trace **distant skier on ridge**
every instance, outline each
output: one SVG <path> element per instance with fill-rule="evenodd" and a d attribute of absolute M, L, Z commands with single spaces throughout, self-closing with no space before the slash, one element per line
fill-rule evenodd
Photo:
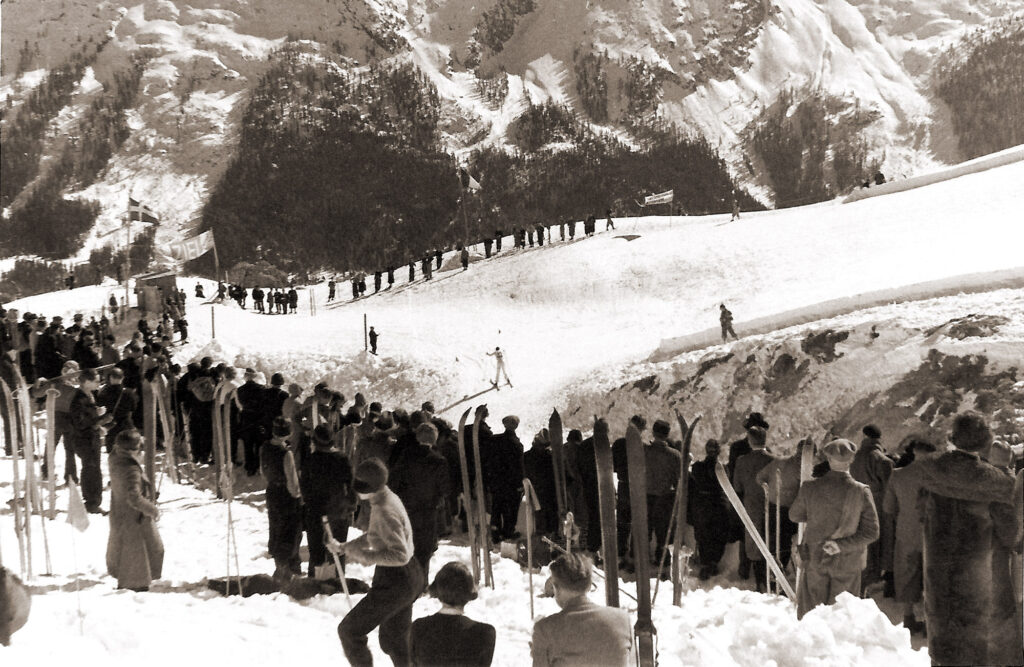
<path fill-rule="evenodd" d="M 724 304 L 720 304 L 720 321 L 722 337 L 723 342 L 727 342 L 729 333 L 733 336 L 734 340 L 738 340 L 738 337 L 734 331 L 732 326 L 733 316 Z"/>
<path fill-rule="evenodd" d="M 510 387 L 512 386 L 506 370 L 503 358 L 503 354 L 499 347 L 496 347 L 493 353 L 487 353 L 487 356 L 491 356 L 496 358 L 496 374 L 495 379 L 492 383 L 495 389 L 500 391 L 499 383 L 503 375 L 506 382 Z"/>

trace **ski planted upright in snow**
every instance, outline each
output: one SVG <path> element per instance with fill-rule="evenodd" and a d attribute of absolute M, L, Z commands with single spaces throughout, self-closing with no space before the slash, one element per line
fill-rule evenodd
<path fill-rule="evenodd" d="M 808 438 L 801 443 L 799 455 L 800 457 L 800 486 L 802 487 L 804 483 L 812 478 L 815 445 L 812 439 Z M 797 564 L 796 571 L 796 589 L 799 591 L 801 584 L 803 565 L 797 552 L 795 560 Z M 799 522 L 797 530 L 797 546 L 803 543 L 806 522 Z M 796 548 L 795 552 L 800 551 Z"/>
<path fill-rule="evenodd" d="M 474 420 L 472 428 L 472 444 L 474 457 L 476 496 L 475 502 L 478 519 L 478 536 L 483 564 L 484 578 L 485 584 L 493 589 L 494 585 L 493 575 L 491 566 L 490 549 L 491 542 L 489 525 L 486 509 L 486 499 L 483 480 L 479 431 L 486 405 L 481 405 L 476 408 L 474 415 Z"/>
<path fill-rule="evenodd" d="M 473 493 L 470 480 L 465 440 L 465 428 L 467 420 L 472 408 L 467 408 L 462 415 L 459 422 L 457 433 L 457 443 L 460 461 L 462 484 L 462 501 L 465 514 L 471 550 L 471 563 L 474 581 L 479 583 L 480 575 L 480 568 L 479 553 L 477 548 L 476 529 L 476 517 L 474 513 L 472 499 Z"/>
<path fill-rule="evenodd" d="M 562 434 L 562 423 L 558 411 L 554 410 L 549 419 L 549 434 L 555 480 L 557 510 L 560 521 L 565 519 L 568 509 L 566 486 L 566 473 L 564 445 Z"/>
<path fill-rule="evenodd" d="M 639 667 L 654 667 L 655 663 L 653 638 L 656 633 L 651 616 L 650 566 L 647 502 L 646 469 L 644 447 L 640 433 L 631 422 L 626 431 L 626 441 L 632 522 L 632 530 L 635 559 L 637 596 L 638 600 L 637 621 L 635 627 L 638 649 Z"/>
<path fill-rule="evenodd" d="M 601 531 L 602 557 L 606 576 L 605 580 L 606 604 L 611 607 L 619 607 L 617 543 L 617 534 L 615 510 L 615 490 L 613 474 L 613 465 L 609 435 L 609 428 L 606 420 L 595 418 L 593 437 L 597 476 Z"/>
<path fill-rule="evenodd" d="M 11 449 L 13 470 L 12 489 L 15 532 L 18 544 L 19 560 L 22 577 L 30 580 L 32 575 L 31 548 L 31 541 L 28 533 L 29 515 L 27 510 L 23 516 L 22 499 L 19 494 L 21 489 L 20 470 L 19 461 L 21 449 L 21 443 L 19 439 L 19 421 L 11 390 L 7 382 L 0 378 L 0 390 L 2 390 L 7 426 L 8 443 Z"/>
<path fill-rule="evenodd" d="M 743 505 L 734 488 L 729 480 L 723 465 L 718 461 L 715 471 L 719 483 L 752 539 L 765 560 L 772 573 L 778 580 L 787 596 L 792 600 L 796 601 L 796 594 L 778 563 L 772 555 L 764 540 Z"/>
<path fill-rule="evenodd" d="M 689 462 L 693 433 L 702 416 L 697 416 L 692 423 L 688 423 L 682 415 L 677 412 L 676 416 L 683 436 L 680 469 L 680 475 L 677 488 L 677 511 L 673 550 L 674 561 L 672 570 L 673 602 L 674 606 L 681 606 L 681 602 L 683 578 L 682 564 L 683 560 L 680 556 L 683 545 L 683 537 L 687 523 L 689 472 Z"/>

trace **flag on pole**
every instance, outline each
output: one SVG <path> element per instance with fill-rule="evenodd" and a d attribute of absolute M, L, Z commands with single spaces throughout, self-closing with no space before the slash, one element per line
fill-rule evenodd
<path fill-rule="evenodd" d="M 130 197 L 129 198 L 128 209 L 129 221 L 138 221 L 159 224 L 160 220 L 155 211 L 149 207 Z"/>
<path fill-rule="evenodd" d="M 459 171 L 459 175 L 460 181 L 463 187 L 464 188 L 474 192 L 480 190 L 481 186 L 478 180 L 477 180 L 470 174 L 466 168 L 460 166 Z"/>
<path fill-rule="evenodd" d="M 656 194 L 645 196 L 643 201 L 640 205 L 644 207 L 652 205 L 665 204 L 669 204 L 673 202 L 674 198 L 674 190 L 670 190 Z"/>
<path fill-rule="evenodd" d="M 69 498 L 69 505 L 67 522 L 79 531 L 84 532 L 89 526 L 89 518 L 78 486 L 75 482 L 68 480 Z"/>
<path fill-rule="evenodd" d="M 201 256 L 210 250 L 215 248 L 215 242 L 212 230 L 209 230 L 194 237 L 170 244 L 171 253 L 174 258 L 180 261 L 191 261 Z"/>

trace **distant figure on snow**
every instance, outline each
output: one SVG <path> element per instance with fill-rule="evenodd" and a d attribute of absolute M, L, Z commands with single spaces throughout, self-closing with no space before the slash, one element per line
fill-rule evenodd
<path fill-rule="evenodd" d="M 371 326 L 368 333 L 369 340 L 370 346 L 370 352 L 375 355 L 377 354 L 377 346 L 378 334 L 375 330 L 373 326 Z"/>
<path fill-rule="evenodd" d="M 738 199 L 735 190 L 732 196 L 732 213 L 730 221 L 734 221 L 740 219 L 740 208 Z"/>
<path fill-rule="evenodd" d="M 720 304 L 720 322 L 723 342 L 727 341 L 730 334 L 733 336 L 734 340 L 738 340 L 738 337 L 734 331 L 732 325 L 733 317 L 732 312 L 728 310 L 724 304 Z"/>
<path fill-rule="evenodd" d="M 464 271 L 468 270 L 469 262 L 469 253 L 468 249 L 464 246 L 461 251 L 460 257 L 462 265 Z"/>
<path fill-rule="evenodd" d="M 205 298 L 204 289 L 201 283 L 197 282 L 195 288 L 195 296 L 198 298 L 203 299 Z"/>
<path fill-rule="evenodd" d="M 612 219 L 612 212 L 609 207 L 606 211 L 606 231 L 611 230 L 616 230 Z"/>

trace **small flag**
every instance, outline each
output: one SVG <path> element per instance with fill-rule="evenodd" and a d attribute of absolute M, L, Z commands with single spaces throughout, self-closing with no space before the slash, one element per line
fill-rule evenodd
<path fill-rule="evenodd" d="M 128 212 L 129 216 L 129 221 L 138 221 L 159 224 L 160 220 L 159 217 L 154 210 L 129 196 Z"/>
<path fill-rule="evenodd" d="M 171 255 L 176 259 L 183 261 L 188 261 L 196 259 L 207 252 L 215 246 L 215 243 L 212 230 L 209 230 L 194 237 L 170 244 Z"/>
<path fill-rule="evenodd" d="M 69 495 L 69 505 L 67 522 L 79 531 L 84 532 L 89 526 L 89 520 L 79 488 L 77 484 L 70 480 L 68 481 Z"/>
<path fill-rule="evenodd" d="M 474 192 L 480 190 L 481 188 L 479 181 L 474 178 L 464 167 L 459 167 L 459 175 L 460 181 L 463 187 L 464 188 Z"/>
<path fill-rule="evenodd" d="M 652 205 L 672 203 L 674 198 L 674 190 L 670 190 L 661 193 L 645 196 L 644 200 L 641 206 L 644 207 Z"/>

